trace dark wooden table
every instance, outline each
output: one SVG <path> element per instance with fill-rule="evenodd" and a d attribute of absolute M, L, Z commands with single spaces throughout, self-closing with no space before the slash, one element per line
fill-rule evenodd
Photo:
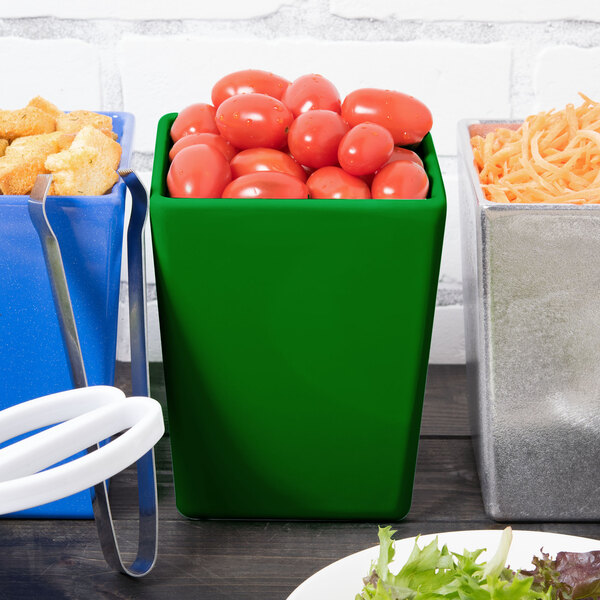
<path fill-rule="evenodd" d="M 230 599 L 283 600 L 307 577 L 333 561 L 377 543 L 376 524 L 360 522 L 297 522 L 193 521 L 181 517 L 175 508 L 169 442 L 166 436 L 156 447 L 158 475 L 160 522 L 158 563 L 151 574 L 142 580 L 134 580 L 108 570 L 101 554 L 94 523 L 90 521 L 0 520 L 0 599 L 36 598 L 101 599 L 115 598 L 174 599 Z M 399 538 L 418 534 L 467 529 L 500 528 L 504 526 L 486 517 L 483 509 L 467 420 L 464 366 L 431 366 L 429 371 L 412 508 L 406 520 L 393 524 Z M 135 474 L 130 470 L 115 478 L 111 491 L 119 534 L 128 555 L 135 549 L 137 526 L 135 519 Z M 517 528 L 567 533 L 600 539 L 600 523 L 520 523 Z M 164 403 L 164 386 L 161 365 L 156 364 L 151 367 L 153 397 Z M 127 391 L 128 365 L 118 364 L 117 383 Z"/>

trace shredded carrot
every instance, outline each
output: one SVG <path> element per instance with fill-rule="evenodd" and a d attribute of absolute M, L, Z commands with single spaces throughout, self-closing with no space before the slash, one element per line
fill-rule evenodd
<path fill-rule="evenodd" d="M 570 103 L 561 111 L 552 110 L 529 116 L 517 130 L 499 128 L 483 137 L 475 135 L 471 140 L 475 163 L 486 198 L 490 201 L 508 203 L 570 203 L 575 204 L 600 203 L 600 104 L 580 93 L 583 102 L 579 108 Z"/>

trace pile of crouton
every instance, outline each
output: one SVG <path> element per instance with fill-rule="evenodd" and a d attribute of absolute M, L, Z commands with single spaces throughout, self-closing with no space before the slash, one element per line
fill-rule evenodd
<path fill-rule="evenodd" d="M 37 175 L 53 173 L 50 195 L 81 195 L 92 196 L 101 195 L 111 189 L 118 179 L 117 169 L 121 159 L 121 146 L 115 141 L 117 136 L 112 132 L 112 117 L 84 110 L 64 113 L 50 102 L 38 96 L 30 101 L 26 108 L 15 110 L 0 110 L 0 192 L 5 195 L 22 195 L 31 193 Z"/>

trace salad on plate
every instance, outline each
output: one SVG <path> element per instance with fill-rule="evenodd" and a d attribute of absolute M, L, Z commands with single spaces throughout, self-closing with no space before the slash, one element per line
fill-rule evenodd
<path fill-rule="evenodd" d="M 422 547 L 418 545 L 418 536 L 407 561 L 395 575 L 389 568 L 395 554 L 393 536 L 395 532 L 389 527 L 379 528 L 379 555 L 364 580 L 364 587 L 354 600 L 431 600 L 444 599 L 473 600 L 573 600 L 582 599 L 591 600 L 600 598 L 600 551 L 578 552 L 558 552 L 555 558 L 540 550 L 540 555 L 532 558 L 532 570 L 518 569 L 514 570 L 506 563 L 512 540 L 511 527 L 504 529 L 496 553 L 486 562 L 478 562 L 478 558 L 485 549 L 465 550 L 461 553 L 451 552 L 445 544 L 440 549 L 437 537 L 430 543 Z"/>

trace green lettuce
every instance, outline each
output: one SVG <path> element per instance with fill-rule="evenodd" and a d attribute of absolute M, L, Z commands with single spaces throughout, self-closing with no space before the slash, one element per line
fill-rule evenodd
<path fill-rule="evenodd" d="M 522 575 L 504 567 L 512 537 L 510 527 L 504 531 L 497 551 L 489 562 L 476 562 L 483 549 L 472 551 L 464 550 L 462 554 L 451 553 L 445 544 L 440 550 L 437 537 L 431 543 L 420 549 L 417 538 L 408 560 L 395 576 L 388 568 L 394 557 L 393 538 L 394 531 L 389 527 L 379 528 L 380 552 L 378 559 L 372 566 L 368 577 L 364 578 L 364 587 L 354 600 L 431 600 L 446 599 L 469 600 L 554 600 L 551 586 L 545 591 L 533 586 L 535 577 Z"/>

